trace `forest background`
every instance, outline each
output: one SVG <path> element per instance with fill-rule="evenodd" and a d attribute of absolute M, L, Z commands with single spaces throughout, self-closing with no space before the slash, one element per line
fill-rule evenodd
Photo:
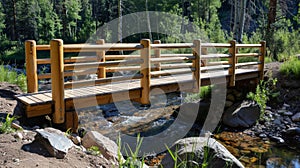
<path fill-rule="evenodd" d="M 196 25 L 208 38 L 210 42 L 216 42 L 221 43 L 234 39 L 241 43 L 257 43 L 263 40 L 267 40 L 268 54 L 269 60 L 285 61 L 296 54 L 300 54 L 299 26 L 300 28 L 300 0 L 180 0 L 77 0 L 0 0 L 0 60 L 3 62 L 9 62 L 24 63 L 24 41 L 30 39 L 36 40 L 38 44 L 49 44 L 50 39 L 57 38 L 63 39 L 65 43 L 84 43 L 100 27 L 112 20 L 131 13 L 143 11 L 154 11 L 165 12 L 177 15 L 191 22 L 182 22 L 180 27 L 182 34 L 195 31 L 189 24 Z M 149 38 L 153 40 L 159 39 L 163 42 L 180 42 L 175 39 L 166 35 L 153 32 L 143 33 L 133 35 L 122 40 L 122 42 L 138 42 L 142 38 Z M 164 24 L 162 19 L 158 24 Z"/>

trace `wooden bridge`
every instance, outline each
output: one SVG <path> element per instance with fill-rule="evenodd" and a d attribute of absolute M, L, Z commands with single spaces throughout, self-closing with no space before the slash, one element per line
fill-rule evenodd
<path fill-rule="evenodd" d="M 228 86 L 235 86 L 236 81 L 253 79 L 257 81 L 263 78 L 264 68 L 264 58 L 266 50 L 266 43 L 262 42 L 258 44 L 236 44 L 235 40 L 228 43 L 203 43 L 199 40 L 196 40 L 192 43 L 161 44 L 159 40 L 155 41 L 153 45 L 148 39 L 143 40 L 138 44 L 106 44 L 104 40 L 100 40 L 95 44 L 63 44 L 62 40 L 57 39 L 51 41 L 49 45 L 36 45 L 36 42 L 32 40 L 26 41 L 26 65 L 28 94 L 16 95 L 18 102 L 22 107 L 25 113 L 28 118 L 46 115 L 50 115 L 54 124 L 65 124 L 65 128 L 72 128 L 76 130 L 78 123 L 78 117 L 76 113 L 76 109 L 130 99 L 145 105 L 150 105 L 150 94 L 161 94 L 161 92 L 155 92 L 157 87 L 167 93 L 176 91 L 195 92 L 199 92 L 200 86 L 209 85 L 212 78 L 224 78 Z M 52 90 L 43 91 L 39 91 L 38 80 L 51 79 Z M 78 76 L 89 74 L 95 74 L 98 79 L 88 80 L 66 80 L 67 77 Z M 37 64 L 51 64 L 51 73 L 41 74 L 37 73 Z M 133 75 L 125 76 L 108 76 L 113 73 L 119 71 L 131 71 Z M 107 55 L 108 51 L 121 51 L 127 53 L 132 52 L 136 55 Z M 38 51 L 50 51 L 50 58 L 46 58 L 42 59 L 37 57 Z M 239 57 L 254 57 L 255 61 L 239 63 Z M 81 52 L 80 56 L 66 57 L 68 54 Z M 238 52 L 243 48 L 253 51 L 245 53 Z"/>

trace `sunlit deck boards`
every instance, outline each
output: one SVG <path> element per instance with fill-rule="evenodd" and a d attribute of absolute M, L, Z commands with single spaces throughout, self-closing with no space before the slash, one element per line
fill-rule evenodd
<path fill-rule="evenodd" d="M 85 87 L 82 88 L 68 89 L 65 90 L 65 95 L 66 111 L 74 109 L 74 102 L 80 102 L 75 104 L 76 108 L 81 108 L 90 106 L 95 105 L 95 101 L 97 101 L 97 104 L 105 104 L 117 101 L 125 100 L 129 98 L 134 99 L 140 98 L 141 92 L 140 80 L 131 80 L 100 85 Z M 16 96 L 17 100 L 23 103 L 26 110 L 27 117 L 31 117 L 50 114 L 52 113 L 52 95 L 51 91 L 42 91 L 42 92 L 18 95 Z M 151 89 L 158 88 L 162 89 L 165 92 L 184 91 L 193 89 L 193 79 L 191 74 L 182 74 L 180 75 L 166 76 L 162 76 L 158 78 L 151 78 Z M 228 70 L 218 71 L 207 73 L 201 73 L 201 86 L 212 84 L 211 79 L 215 78 L 219 78 L 223 81 L 228 83 Z M 253 69 L 236 69 L 236 80 L 253 79 L 258 77 L 258 71 Z"/>

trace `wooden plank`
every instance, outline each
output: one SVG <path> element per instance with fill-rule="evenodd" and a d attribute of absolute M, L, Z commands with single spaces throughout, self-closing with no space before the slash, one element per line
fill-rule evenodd
<path fill-rule="evenodd" d="M 106 59 L 109 60 L 116 60 L 129 59 L 133 59 L 140 58 L 140 55 L 106 55 Z"/>
<path fill-rule="evenodd" d="M 130 44 L 123 43 L 121 44 L 110 44 L 98 45 L 90 44 L 80 45 L 75 44 L 67 45 L 64 46 L 64 52 L 95 52 L 100 50 L 111 51 L 122 51 L 120 50 L 127 51 L 133 51 L 137 50 L 142 49 L 142 46 L 139 44 L 130 43 Z"/>
<path fill-rule="evenodd" d="M 231 65 L 215 65 L 217 66 L 212 66 L 200 67 L 201 72 L 202 71 L 213 70 L 223 69 L 226 69 L 231 67 Z"/>
<path fill-rule="evenodd" d="M 195 80 L 194 85 L 193 92 L 199 93 L 199 89 L 201 85 L 200 74 L 201 58 L 201 40 L 194 40 L 193 44 L 195 47 L 193 49 L 193 55 L 195 58 L 192 63 L 193 63 L 192 67 L 193 67 L 191 70 L 193 75 L 193 79 Z M 194 68 L 194 71 L 192 69 Z"/>
<path fill-rule="evenodd" d="M 236 47 L 239 48 L 257 48 L 261 47 L 261 44 L 237 44 Z"/>
<path fill-rule="evenodd" d="M 20 95 L 16 96 L 16 99 L 21 101 L 23 103 L 27 105 L 34 104 L 35 104 L 37 103 L 33 100 L 27 97 L 27 95 Z"/>
<path fill-rule="evenodd" d="M 193 46 L 193 44 L 191 43 L 171 43 L 169 44 L 151 44 L 151 49 L 173 49 L 188 48 L 192 48 Z"/>
<path fill-rule="evenodd" d="M 229 54 L 208 54 L 206 55 L 201 55 L 201 59 L 209 59 L 224 58 L 228 58 L 232 56 Z"/>
<path fill-rule="evenodd" d="M 260 64 L 258 65 L 258 69 L 260 73 L 259 74 L 259 79 L 262 80 L 264 79 L 264 66 L 265 62 L 266 50 L 266 41 L 263 41 L 259 44 L 261 44 L 260 53 L 260 55 L 258 59 L 259 59 Z"/>
<path fill-rule="evenodd" d="M 230 48 L 231 46 L 230 42 L 229 44 L 227 43 L 202 43 L 201 46 L 205 48 Z"/>
<path fill-rule="evenodd" d="M 249 66 L 254 65 L 258 65 L 262 63 L 260 62 L 246 62 L 244 63 L 237 63 L 236 66 L 237 67 Z"/>
<path fill-rule="evenodd" d="M 261 55 L 260 53 L 238 53 L 237 52 L 236 57 L 257 57 Z"/>
<path fill-rule="evenodd" d="M 178 64 L 174 63 L 176 64 L 161 64 L 161 69 L 167 69 L 182 68 L 192 68 L 192 63 L 176 63 Z"/>
<path fill-rule="evenodd" d="M 40 104 L 33 106 L 26 106 L 26 115 L 28 118 L 41 116 L 45 115 L 49 115 L 52 114 L 52 104 L 50 103 L 46 103 L 48 104 Z"/>
<path fill-rule="evenodd" d="M 231 46 L 232 46 L 229 50 L 230 55 L 231 53 L 231 58 L 229 58 L 228 62 L 231 66 L 228 70 L 228 74 L 230 75 L 230 79 L 229 86 L 235 86 L 235 82 L 236 72 L 235 74 L 236 68 L 236 61 L 237 61 L 236 57 L 237 49 L 236 45 L 237 45 L 235 40 L 231 40 L 233 41 L 230 41 Z"/>

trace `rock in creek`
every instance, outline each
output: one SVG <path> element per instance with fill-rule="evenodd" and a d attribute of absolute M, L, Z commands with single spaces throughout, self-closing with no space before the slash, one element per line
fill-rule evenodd
<path fill-rule="evenodd" d="M 48 150 L 49 154 L 59 159 L 63 159 L 67 153 L 68 151 L 73 145 L 72 141 L 65 136 L 64 135 L 61 131 L 52 129 L 37 129 L 36 131 L 37 133 L 35 137 L 35 141 L 37 141 L 44 145 L 44 147 Z"/>
<path fill-rule="evenodd" d="M 237 103 L 236 102 L 233 106 L 226 110 L 223 116 L 223 123 L 231 127 L 245 127 L 247 128 L 254 124 L 259 118 L 260 114 L 260 108 L 257 104 L 252 101 L 249 101 L 245 100 L 245 101 Z"/>
<path fill-rule="evenodd" d="M 293 117 L 292 115 L 292 120 L 295 122 L 300 122 L 300 112 L 296 113 Z"/>
<path fill-rule="evenodd" d="M 203 137 L 191 137 L 189 138 L 181 139 L 174 144 L 171 150 L 173 154 L 177 153 L 178 157 L 179 157 L 178 161 L 185 161 L 187 167 L 201 167 L 203 163 L 208 164 L 207 167 L 225 167 L 229 165 L 234 168 L 242 168 L 244 167 L 241 162 L 234 157 L 227 149 L 213 138 Z M 165 168 L 174 168 L 174 161 L 168 152 L 162 161 L 162 166 Z M 179 164 L 181 163 L 176 163 Z"/>

